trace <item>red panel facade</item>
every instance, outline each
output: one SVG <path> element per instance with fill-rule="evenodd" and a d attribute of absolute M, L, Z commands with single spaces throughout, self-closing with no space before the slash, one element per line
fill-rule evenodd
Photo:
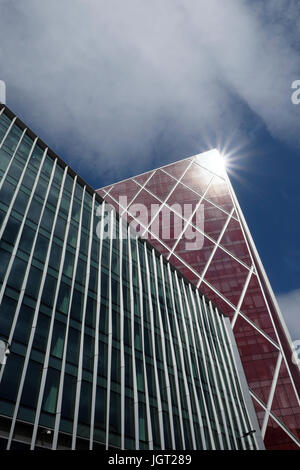
<path fill-rule="evenodd" d="M 226 315 L 230 318 L 254 405 L 267 449 L 300 449 L 300 370 L 291 362 L 292 350 L 263 269 L 227 175 L 224 171 L 216 171 L 207 164 L 207 153 L 195 156 L 99 190 L 99 194 L 130 222 L 136 225 L 140 222 L 139 232 L 194 284 Z M 123 197 L 127 195 L 127 206 Z M 142 204 L 147 209 L 142 211 Z"/>

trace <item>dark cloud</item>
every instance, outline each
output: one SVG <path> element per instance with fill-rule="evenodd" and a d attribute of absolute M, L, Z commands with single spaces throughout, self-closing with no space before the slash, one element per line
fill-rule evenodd
<path fill-rule="evenodd" d="M 48 2 L 37 0 L 0 0 L 0 78 L 7 82 L 7 101 L 64 159 L 63 150 L 72 153 L 72 166 L 87 169 L 100 177 L 105 170 L 108 179 L 118 179 L 129 165 L 134 164 L 135 173 L 145 168 L 145 158 L 153 157 L 159 142 L 164 149 L 183 149 L 182 142 L 192 142 L 196 149 L 198 140 L 210 147 L 209 136 L 222 132 L 223 136 L 242 138 L 245 131 L 240 126 L 245 106 L 260 118 L 272 134 L 293 143 L 299 141 L 297 108 L 291 104 L 291 82 L 300 77 L 300 71 L 297 67 L 299 54 L 294 40 L 299 6 L 292 1 L 247 2 L 243 0 L 189 0 L 151 0 L 52 0 Z"/>

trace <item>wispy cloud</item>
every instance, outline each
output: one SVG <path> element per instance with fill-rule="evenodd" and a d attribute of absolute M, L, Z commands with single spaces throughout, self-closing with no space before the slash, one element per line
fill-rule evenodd
<path fill-rule="evenodd" d="M 300 13 L 299 2 L 284 0 L 259 2 L 242 0 L 188 0 L 151 0 L 54 0 L 48 2 L 37 0 L 0 0 L 0 78 L 7 82 L 7 102 L 60 154 L 67 149 L 73 155 L 71 164 L 77 168 L 92 169 L 94 177 L 108 171 L 107 182 L 122 175 L 128 165 L 134 164 L 136 173 L 146 165 L 144 161 L 163 149 L 167 152 L 180 152 L 204 143 L 209 147 L 208 135 L 213 140 L 212 145 L 225 136 L 248 134 L 249 129 L 243 129 L 244 113 L 249 109 L 262 120 L 271 133 L 292 143 L 299 142 L 299 111 L 290 101 L 292 81 L 300 77 L 299 54 L 297 40 L 297 19 Z M 167 158 L 160 154 L 155 158 Z"/>
<path fill-rule="evenodd" d="M 277 295 L 277 299 L 283 314 L 286 321 L 287 326 L 293 340 L 300 340 L 300 289 L 297 289 L 285 294 Z"/>

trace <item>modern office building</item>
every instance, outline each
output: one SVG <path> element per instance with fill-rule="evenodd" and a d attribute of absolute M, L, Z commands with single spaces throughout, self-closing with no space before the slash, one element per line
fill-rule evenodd
<path fill-rule="evenodd" d="M 264 445 L 229 319 L 150 243 L 142 239 L 99 196 L 7 108 L 0 105 L 0 394 L 0 448 L 8 449 L 263 449 Z"/>
<path fill-rule="evenodd" d="M 249 230 L 219 153 L 213 150 L 180 161 L 98 190 L 99 194 L 119 212 L 146 239 L 189 280 L 217 306 L 230 320 L 238 347 L 253 402 L 267 449 L 299 449 L 300 443 L 300 380 L 299 369 L 292 361 L 293 350 L 291 340 Z"/>

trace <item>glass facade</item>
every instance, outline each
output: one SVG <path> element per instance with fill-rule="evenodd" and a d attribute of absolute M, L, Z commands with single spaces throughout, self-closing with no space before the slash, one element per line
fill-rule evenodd
<path fill-rule="evenodd" d="M 197 155 L 98 190 L 99 194 L 130 222 L 139 225 L 140 233 L 174 266 L 218 307 L 230 320 L 241 357 L 249 387 L 267 449 L 300 449 L 300 370 L 292 361 L 291 341 L 241 210 L 226 171 L 212 165 L 213 151 Z M 163 234 L 167 214 L 170 218 L 170 235 Z M 193 238 L 201 240 L 201 246 L 186 246 Z M 148 210 L 138 211 L 141 202 Z M 131 196 L 127 199 L 123 198 L 127 191 Z"/>
<path fill-rule="evenodd" d="M 260 447 L 256 418 L 249 403 L 248 391 L 243 387 L 234 344 L 227 319 L 204 296 L 146 241 L 137 236 L 111 208 L 8 110 L 2 106 L 0 117 L 0 340 L 10 354 L 1 358 L 0 373 L 0 447 L 4 449 L 86 449 L 103 450 L 109 448 L 132 449 L 255 449 Z M 135 188 L 126 188 L 129 197 L 134 197 Z"/>

